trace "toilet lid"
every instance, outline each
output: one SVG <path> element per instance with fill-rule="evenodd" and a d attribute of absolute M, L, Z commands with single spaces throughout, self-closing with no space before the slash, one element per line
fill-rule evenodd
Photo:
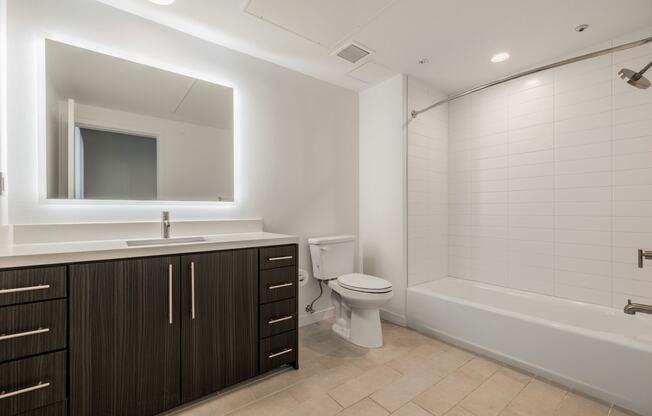
<path fill-rule="evenodd" d="M 376 277 L 368 275 L 356 273 L 339 276 L 337 280 L 339 285 L 345 288 L 357 291 L 369 293 L 386 293 L 392 290 L 392 285 L 389 281 Z"/>

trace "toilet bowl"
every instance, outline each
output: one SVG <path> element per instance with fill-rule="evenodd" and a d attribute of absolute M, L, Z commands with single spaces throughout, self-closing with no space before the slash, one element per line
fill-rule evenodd
<path fill-rule="evenodd" d="M 368 348 L 377 348 L 383 346 L 382 330 L 379 311 L 393 296 L 392 284 L 388 281 L 377 277 L 359 273 L 352 273 L 354 265 L 355 236 L 338 236 L 336 237 L 313 238 L 309 240 L 314 275 L 318 279 L 326 281 L 331 291 L 331 297 L 335 310 L 335 322 L 332 328 L 335 333 L 354 344 Z"/>

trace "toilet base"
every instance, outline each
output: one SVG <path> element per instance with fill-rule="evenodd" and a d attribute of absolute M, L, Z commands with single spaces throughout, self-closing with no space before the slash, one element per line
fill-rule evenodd
<path fill-rule="evenodd" d="M 339 336 L 356 345 L 367 348 L 379 348 L 383 346 L 382 328 L 380 319 L 379 308 L 364 309 L 352 308 L 343 301 L 341 295 L 334 291 L 332 293 L 332 301 L 334 305 L 336 317 L 335 322 L 332 327 L 333 332 Z"/>

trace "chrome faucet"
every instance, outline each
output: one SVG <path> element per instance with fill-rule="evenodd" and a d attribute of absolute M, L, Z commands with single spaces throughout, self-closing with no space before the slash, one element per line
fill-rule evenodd
<path fill-rule="evenodd" d="M 627 304 L 624 308 L 624 313 L 632 315 L 636 314 L 638 312 L 650 314 L 652 314 L 652 305 L 641 304 L 637 303 L 633 303 L 628 298 L 628 302 Z"/>
<path fill-rule="evenodd" d="M 170 218 L 170 213 L 167 211 L 163 211 L 161 215 L 161 238 L 167 239 L 170 238 L 170 229 L 171 225 Z"/>

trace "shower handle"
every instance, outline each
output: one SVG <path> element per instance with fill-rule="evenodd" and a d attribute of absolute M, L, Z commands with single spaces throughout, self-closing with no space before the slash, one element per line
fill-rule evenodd
<path fill-rule="evenodd" d="M 652 251 L 645 251 L 639 248 L 638 253 L 638 268 L 643 268 L 644 264 L 644 259 L 648 260 L 652 260 Z"/>

